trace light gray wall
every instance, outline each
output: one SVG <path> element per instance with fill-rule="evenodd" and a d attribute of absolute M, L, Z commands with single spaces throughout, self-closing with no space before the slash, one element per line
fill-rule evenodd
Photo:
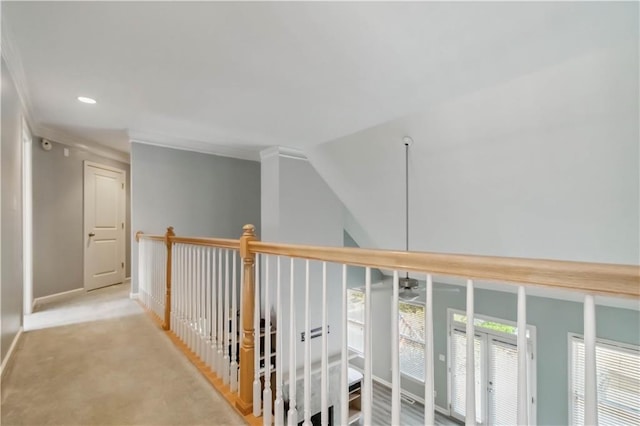
<path fill-rule="evenodd" d="M 265 241 L 342 247 L 344 243 L 343 228 L 343 205 L 307 160 L 275 155 L 262 159 L 262 216 L 270 224 L 261 237 Z M 298 368 L 303 365 L 304 344 L 299 336 L 305 329 L 305 262 L 297 259 L 294 264 L 294 277 L 295 321 L 291 320 L 289 305 L 291 298 L 288 284 L 290 280 L 289 260 L 282 260 L 281 282 L 286 283 L 281 300 L 283 304 L 281 331 L 288 337 L 291 323 L 295 324 L 297 361 Z M 329 355 L 340 351 L 340 304 L 336 302 L 341 299 L 341 266 L 334 264 L 327 264 L 328 325 L 330 329 L 329 340 Z M 309 316 L 311 329 L 322 326 L 322 271 L 320 262 L 310 262 L 310 303 Z M 321 338 L 311 340 L 312 362 L 320 358 Z M 283 342 L 283 353 L 289 354 L 289 338 Z M 271 263 L 271 283 L 275 282 L 275 263 Z M 275 289 L 271 286 L 271 300 L 275 301 Z M 271 309 L 271 317 L 275 318 L 275 305 Z M 286 364 L 290 363 L 287 355 Z"/>
<path fill-rule="evenodd" d="M 46 151 L 41 147 L 41 138 L 34 138 L 32 150 L 33 166 L 33 236 L 34 240 L 33 261 L 33 289 L 35 298 L 49 295 L 84 287 L 83 264 L 83 244 L 85 240 L 83 224 L 83 197 L 84 161 L 86 160 L 118 168 L 126 172 L 126 235 L 130 235 L 130 168 L 128 164 L 113 160 L 76 148 L 53 142 L 51 151 Z M 129 238 L 125 240 L 126 252 L 126 276 L 130 277 L 131 250 Z M 63 148 L 69 148 L 69 157 L 64 157 Z"/>
<path fill-rule="evenodd" d="M 409 164 L 411 201 L 411 249 L 417 251 L 448 252 L 617 263 L 638 264 L 640 257 L 640 144 L 638 20 L 636 15 L 633 38 L 615 45 L 602 44 L 583 54 L 457 98 L 410 115 L 316 147 L 308 153 L 312 163 L 371 238 L 377 248 L 391 249 L 404 247 L 402 213 L 397 210 L 404 203 L 404 150 L 400 140 L 407 134 L 413 137 Z M 617 32 L 619 23 L 601 22 Z M 368 244 L 346 228 L 363 246 Z"/>
<path fill-rule="evenodd" d="M 349 288 L 362 286 L 366 284 L 366 267 L 347 266 L 347 279 Z M 346 230 L 343 233 L 344 247 L 359 248 L 361 247 Z M 383 275 L 379 269 L 371 269 L 371 279 L 372 283 L 378 282 L 383 279 Z"/>
<path fill-rule="evenodd" d="M 537 420 L 539 425 L 551 425 L 568 424 L 568 347 L 567 340 L 569 332 L 583 334 L 583 309 L 580 303 L 528 295 L 527 302 L 528 324 L 536 326 L 537 338 Z M 447 308 L 466 310 L 466 288 L 434 284 L 434 376 L 437 406 L 447 408 L 447 363 L 438 360 L 440 354 L 447 356 Z M 387 278 L 384 283 L 373 287 L 372 298 L 373 322 L 373 374 L 387 381 L 391 381 L 389 344 L 391 337 L 390 319 L 391 281 Z M 597 306 L 597 337 L 640 346 L 640 312 L 636 310 Z M 475 313 L 516 322 L 517 299 L 515 294 L 498 291 L 475 289 Z M 423 384 L 403 377 L 402 388 L 414 394 L 424 398 Z M 444 287 L 460 289 L 458 292 L 438 291 Z M 362 366 L 361 361 L 355 364 Z M 421 301 L 424 303 L 424 293 Z"/>
<path fill-rule="evenodd" d="M 22 138 L 21 134 L 22 124 L 22 111 L 15 84 L 8 71 L 3 57 L 1 67 L 2 82 L 1 89 L 1 184 L 1 283 L 0 287 L 1 311 L 1 344 L 0 358 L 3 360 L 22 323 L 23 305 L 23 299 L 22 212 Z"/>
<path fill-rule="evenodd" d="M 137 293 L 137 245 L 134 234 L 138 231 L 155 234 L 165 234 L 167 226 L 173 226 L 177 236 L 212 236 L 224 238 L 240 238 L 244 224 L 253 223 L 260 233 L 260 163 L 256 162 L 136 143 L 131 144 L 132 197 L 132 291 Z"/>

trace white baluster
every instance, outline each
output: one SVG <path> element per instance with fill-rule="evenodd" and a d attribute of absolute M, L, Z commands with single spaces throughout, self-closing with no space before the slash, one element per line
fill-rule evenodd
<path fill-rule="evenodd" d="M 199 303 L 201 315 L 200 316 L 200 328 L 201 332 L 200 345 L 200 359 L 205 363 L 207 359 L 208 345 L 207 343 L 208 339 L 207 311 L 206 272 L 206 247 L 199 247 L 200 269 L 200 296 Z"/>
<path fill-rule="evenodd" d="M 196 251 L 196 247 L 192 246 L 191 249 L 191 258 L 190 265 L 191 263 L 192 276 L 189 284 L 190 292 L 191 320 L 191 343 L 190 347 L 192 352 L 196 353 L 197 342 L 198 338 L 197 331 L 197 316 L 196 303 L 197 295 L 196 297 L 197 281 L 197 267 L 196 260 L 197 256 Z"/>
<path fill-rule="evenodd" d="M 364 343 L 364 377 L 362 389 L 363 405 L 363 419 L 365 425 L 372 425 L 372 419 L 372 345 L 371 322 L 371 268 L 367 266 L 365 274 L 365 316 L 364 320 L 365 324 Z"/>
<path fill-rule="evenodd" d="M 230 340 L 229 329 L 230 324 L 229 313 L 229 296 L 230 298 L 229 289 L 229 277 L 230 273 L 229 268 L 229 250 L 225 249 L 225 279 L 224 302 L 224 334 L 223 357 L 223 384 L 228 385 L 229 383 L 230 366 L 229 349 Z"/>
<path fill-rule="evenodd" d="M 276 296 L 276 379 L 276 397 L 274 405 L 275 423 L 276 426 L 284 426 L 284 408 L 282 384 L 283 378 L 283 333 L 282 312 L 281 275 L 281 257 L 277 255 Z"/>
<path fill-rule="evenodd" d="M 328 337 L 327 330 L 328 326 L 327 309 L 327 267 L 326 262 L 322 262 L 322 329 L 321 334 L 322 338 L 321 359 L 321 426 L 328 426 L 329 417 L 328 416 L 328 397 L 327 393 L 328 389 L 328 361 L 327 357 L 328 351 Z"/>
<path fill-rule="evenodd" d="M 426 281 L 427 285 L 426 289 L 425 324 L 425 413 L 425 425 L 433 425 L 435 421 L 434 392 L 434 358 L 433 335 L 433 286 L 431 274 L 427 274 Z"/>
<path fill-rule="evenodd" d="M 180 329 L 181 327 L 181 299 L 182 277 L 182 260 L 181 256 L 182 250 L 182 244 L 176 244 L 175 249 L 175 258 L 177 263 L 176 266 L 177 266 L 176 270 L 177 278 L 175 282 L 175 301 L 176 305 L 175 322 L 175 327 L 174 332 L 176 333 L 177 337 L 181 339 Z"/>
<path fill-rule="evenodd" d="M 294 259 L 290 257 L 290 314 L 289 329 L 290 333 L 289 346 L 289 399 L 288 422 L 288 426 L 296 426 L 298 423 L 298 415 L 296 403 L 297 368 L 296 345 L 296 310 L 294 280 Z"/>
<path fill-rule="evenodd" d="M 144 255 L 144 239 L 140 239 L 138 245 L 138 285 L 139 301 L 140 299 L 144 305 L 144 282 L 145 284 L 144 270 L 146 266 Z"/>
<path fill-rule="evenodd" d="M 310 279 L 309 260 L 305 260 L 305 322 L 304 357 L 304 419 L 303 426 L 311 426 L 311 389 L 310 358 Z"/>
<path fill-rule="evenodd" d="M 205 364 L 210 367 L 209 360 L 210 362 L 211 332 L 211 323 L 210 319 L 211 311 L 210 302 L 211 298 L 210 289 L 210 247 L 203 247 L 203 292 L 204 314 L 203 323 L 204 329 L 203 352 L 203 357 L 202 359 Z"/>
<path fill-rule="evenodd" d="M 518 380 L 517 403 L 517 417 L 518 425 L 528 425 L 528 394 L 527 371 L 527 332 L 526 295 L 524 286 L 519 286 L 518 291 L 517 314 L 517 340 L 518 362 Z"/>
<path fill-rule="evenodd" d="M 232 270 L 233 268 L 232 283 L 231 330 L 231 352 L 230 375 L 230 389 L 233 393 L 238 389 L 238 374 L 237 351 L 236 344 L 237 346 L 237 266 L 237 251 L 233 250 Z"/>
<path fill-rule="evenodd" d="M 240 256 L 240 275 L 239 298 L 239 305 L 240 309 L 239 310 L 240 314 L 238 320 L 238 324 L 243 325 L 243 317 L 244 313 L 243 306 L 243 291 L 241 291 L 242 287 L 244 284 L 244 259 Z M 238 396 L 240 393 L 240 387 L 238 383 Z M 239 365 L 238 368 L 239 370 Z"/>
<path fill-rule="evenodd" d="M 342 313 L 341 332 L 342 336 L 341 353 L 341 372 L 340 389 L 341 393 L 340 402 L 341 407 L 340 411 L 341 415 L 339 424 L 347 426 L 349 417 L 348 366 L 348 307 L 347 284 L 347 265 L 343 263 L 342 270 Z"/>
<path fill-rule="evenodd" d="M 585 425 L 590 426 L 598 424 L 597 380 L 596 359 L 596 324 L 595 303 L 594 296 L 586 294 L 584 302 L 584 340 L 585 362 L 585 398 L 584 415 Z"/>
<path fill-rule="evenodd" d="M 400 425 L 400 375 L 399 352 L 399 323 L 398 319 L 399 315 L 398 305 L 399 301 L 399 282 L 398 271 L 393 271 L 393 294 L 391 304 L 391 356 L 392 378 L 391 417 L 391 425 Z"/>
<path fill-rule="evenodd" d="M 223 262 L 222 264 L 223 259 L 222 250 L 220 249 L 218 260 L 218 291 L 217 300 L 218 308 L 217 306 L 218 322 L 218 335 L 217 358 L 217 366 L 218 378 L 224 375 L 223 361 L 224 329 L 223 318 L 224 314 L 223 299 Z"/>
<path fill-rule="evenodd" d="M 466 330 L 467 338 L 466 371 L 466 410 L 465 421 L 466 425 L 475 426 L 476 422 L 475 389 L 475 348 L 474 343 L 475 339 L 474 314 L 474 291 L 473 282 L 470 278 L 467 282 L 466 314 L 467 318 Z"/>
<path fill-rule="evenodd" d="M 255 259 L 255 275 L 254 320 L 254 371 L 253 394 L 253 413 L 255 417 L 259 417 L 261 414 L 261 395 L 260 372 L 260 334 L 261 336 L 260 324 L 260 255 L 258 254 Z"/>
<path fill-rule="evenodd" d="M 194 259 L 196 271 L 196 279 L 194 283 L 195 296 L 194 303 L 195 301 L 196 319 L 196 344 L 194 352 L 200 358 L 202 358 L 202 350 L 204 338 L 201 326 L 202 322 L 201 302 L 203 299 L 201 292 L 202 274 L 201 263 L 201 247 L 196 246 L 194 247 L 195 253 L 195 259 Z"/>
<path fill-rule="evenodd" d="M 216 326 L 216 248 L 210 248 L 208 259 L 209 261 L 209 267 L 207 268 L 209 275 L 209 352 L 208 357 L 209 363 L 209 367 L 215 374 L 216 370 L 216 335 L 217 331 Z"/>
<path fill-rule="evenodd" d="M 217 288 L 218 284 L 217 273 L 217 261 L 218 249 L 214 247 L 212 257 L 212 282 L 211 289 L 212 293 L 211 297 L 212 313 L 211 320 L 212 334 L 211 357 L 211 369 L 215 374 L 219 374 L 218 370 L 217 353 L 218 339 L 217 316 Z"/>
<path fill-rule="evenodd" d="M 263 424 L 267 426 L 271 425 L 272 419 L 272 412 L 271 367 L 271 332 L 270 309 L 270 274 L 269 255 L 264 255 L 265 267 L 264 305 L 265 319 L 264 344 L 265 345 L 264 354 L 264 369 L 265 373 L 264 378 L 263 403 Z"/>
<path fill-rule="evenodd" d="M 170 320 L 169 327 L 175 334 L 175 325 L 176 323 L 175 318 L 176 314 L 175 289 L 177 282 L 177 259 L 175 256 L 177 252 L 176 244 L 172 243 L 172 258 L 171 276 L 172 290 L 170 307 Z"/>
<path fill-rule="evenodd" d="M 192 257 L 192 246 L 187 246 L 187 268 L 186 297 L 186 313 L 187 317 L 186 326 L 186 344 L 189 349 L 191 349 L 193 340 L 192 337 L 192 314 L 191 295 L 193 278 Z"/>

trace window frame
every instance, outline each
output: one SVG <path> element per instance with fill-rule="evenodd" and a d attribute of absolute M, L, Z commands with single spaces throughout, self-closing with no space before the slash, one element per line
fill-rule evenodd
<path fill-rule="evenodd" d="M 573 356 L 572 349 L 572 343 L 574 339 L 580 340 L 584 343 L 584 334 L 569 332 L 567 335 L 567 373 L 568 381 L 567 386 L 568 408 L 568 425 L 574 425 L 573 420 L 574 402 L 573 395 L 574 391 L 573 386 L 573 376 L 572 372 L 573 368 L 572 360 Z M 612 340 L 600 338 L 596 338 L 596 349 L 599 344 L 602 345 L 609 346 L 609 349 L 614 349 L 623 352 L 631 353 L 640 357 L 640 346 Z"/>
<path fill-rule="evenodd" d="M 423 316 L 426 315 L 426 307 L 425 303 L 418 301 L 408 301 L 399 299 L 398 302 L 398 312 L 400 312 L 400 304 L 402 303 L 419 307 L 423 308 Z M 424 385 L 426 378 L 421 379 L 403 371 L 400 364 L 400 376 Z M 423 357 L 427 356 L 426 355 L 426 340 L 421 342 L 408 336 L 406 337 L 400 333 L 400 330 L 398 330 L 398 338 L 400 339 L 404 337 L 406 339 L 416 343 L 423 347 Z M 398 323 L 398 327 L 400 327 L 400 323 Z M 426 377 L 426 370 L 425 375 Z"/>
<path fill-rule="evenodd" d="M 536 326 L 531 324 L 527 323 L 526 327 L 528 344 L 531 356 L 527 363 L 528 369 L 528 382 L 530 395 L 533 399 L 530 402 L 530 411 L 529 424 L 537 424 L 537 335 Z M 462 310 L 453 308 L 447 308 L 447 346 L 446 350 L 447 356 L 447 406 L 449 413 L 448 415 L 453 417 L 452 402 L 452 353 L 451 349 L 452 341 L 452 332 L 453 328 L 457 328 L 466 332 L 466 323 L 459 322 L 454 320 L 454 314 L 466 316 L 466 312 Z M 517 334 L 510 334 L 494 329 L 474 326 L 476 337 L 484 338 L 481 335 L 486 335 L 489 339 L 493 338 L 510 340 L 513 339 L 517 347 Z M 513 321 L 481 314 L 474 312 L 474 322 L 480 320 L 499 323 L 515 327 L 517 327 L 517 322 Z M 488 395 L 483 395 L 482 400 L 486 402 L 488 399 Z M 485 403 L 485 417 L 487 414 L 487 404 Z M 485 345 L 485 350 L 488 350 L 488 345 Z"/>
<path fill-rule="evenodd" d="M 361 327 L 363 332 L 363 342 L 364 340 L 364 330 L 365 326 L 364 322 L 360 322 L 356 320 L 350 319 L 347 311 L 347 333 L 348 331 L 349 324 L 357 325 Z M 364 356 L 364 352 L 351 346 L 347 338 L 347 349 L 352 353 L 361 358 L 365 357 Z M 365 296 L 364 292 L 365 293 L 362 289 L 356 288 L 347 288 L 347 297 L 349 297 L 349 292 L 357 292 L 361 294 L 363 298 L 362 303 L 364 308 L 365 300 L 364 301 Z"/>

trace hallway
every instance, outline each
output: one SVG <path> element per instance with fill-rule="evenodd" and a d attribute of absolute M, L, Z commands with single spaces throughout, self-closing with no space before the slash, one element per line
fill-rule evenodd
<path fill-rule="evenodd" d="M 243 420 L 210 385 L 155 324 L 135 301 L 129 299 L 129 285 L 121 284 L 65 300 L 42 305 L 25 323 L 25 331 L 2 381 L 2 405 L 1 424 L 6 426 L 19 425 L 234 425 L 244 424 Z"/>

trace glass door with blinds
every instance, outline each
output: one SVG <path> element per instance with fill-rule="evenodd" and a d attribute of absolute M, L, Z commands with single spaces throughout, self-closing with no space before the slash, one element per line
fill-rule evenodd
<path fill-rule="evenodd" d="M 507 321 L 492 319 L 485 319 L 476 315 L 475 322 L 475 356 L 476 420 L 477 424 L 496 425 L 513 425 L 517 423 L 517 376 L 518 372 L 517 347 L 517 329 Z M 450 309 L 450 403 L 451 415 L 464 422 L 466 405 L 466 317 L 461 313 Z M 532 362 L 534 332 L 527 330 L 528 343 L 528 372 L 531 379 L 531 371 L 534 366 Z M 535 385 L 530 379 L 530 408 L 534 402 Z"/>

